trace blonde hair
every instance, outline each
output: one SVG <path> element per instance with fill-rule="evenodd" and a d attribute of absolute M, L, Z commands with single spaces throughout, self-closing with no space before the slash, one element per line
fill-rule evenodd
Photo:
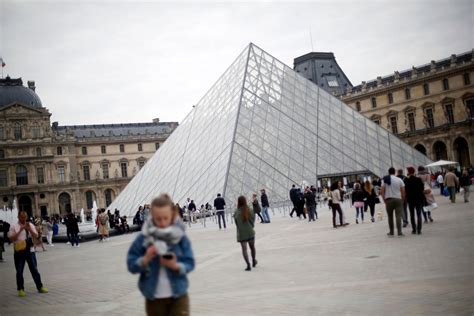
<path fill-rule="evenodd" d="M 364 184 L 364 190 L 369 193 L 371 193 L 373 188 L 373 187 L 369 180 L 366 180 Z"/>
<path fill-rule="evenodd" d="M 171 208 L 172 212 L 172 218 L 175 219 L 178 214 L 178 209 L 176 205 L 168 194 L 164 193 L 163 193 L 156 197 L 154 198 L 151 203 L 151 208 L 158 208 L 165 207 L 169 206 Z"/>

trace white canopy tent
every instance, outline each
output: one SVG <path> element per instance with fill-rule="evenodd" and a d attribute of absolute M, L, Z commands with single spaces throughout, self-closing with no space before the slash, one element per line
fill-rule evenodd
<path fill-rule="evenodd" d="M 431 167 L 438 167 L 450 165 L 456 165 L 459 163 L 457 162 L 450 161 L 444 160 L 440 160 L 435 162 L 434 162 L 425 166 L 426 167 L 430 168 Z"/>

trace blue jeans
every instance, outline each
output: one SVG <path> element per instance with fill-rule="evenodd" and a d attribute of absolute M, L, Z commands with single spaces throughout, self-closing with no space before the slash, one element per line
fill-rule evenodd
<path fill-rule="evenodd" d="M 220 210 L 216 211 L 216 214 L 218 218 L 219 229 L 223 228 L 221 226 L 221 217 L 222 219 L 222 220 L 224 228 L 226 228 L 225 213 L 225 211 L 223 210 Z"/>
<path fill-rule="evenodd" d="M 74 244 L 78 245 L 79 243 L 79 238 L 78 233 L 71 233 L 71 245 L 74 246 Z"/>
<path fill-rule="evenodd" d="M 309 221 L 315 221 L 316 215 L 316 206 L 310 206 L 309 208 L 308 206 L 308 211 Z"/>
<path fill-rule="evenodd" d="M 357 220 L 359 216 L 359 212 L 360 214 L 362 221 L 364 220 L 364 208 L 362 207 L 356 207 L 356 218 Z"/>
<path fill-rule="evenodd" d="M 35 253 L 27 250 L 14 253 L 14 261 L 16 270 L 16 274 L 17 290 L 24 290 L 24 281 L 23 274 L 25 263 L 27 263 L 32 276 L 38 290 L 40 290 L 43 286 L 41 281 L 41 277 L 37 269 L 37 263 Z"/>
<path fill-rule="evenodd" d="M 270 217 L 268 211 L 268 207 L 262 207 L 262 216 L 265 223 L 270 223 Z"/>

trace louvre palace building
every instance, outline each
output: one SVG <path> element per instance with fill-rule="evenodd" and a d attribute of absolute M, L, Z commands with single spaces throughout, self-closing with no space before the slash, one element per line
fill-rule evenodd
<path fill-rule="evenodd" d="M 442 159 L 459 162 L 461 167 L 469 167 L 474 165 L 474 73 L 473 50 L 459 55 L 453 55 L 447 58 L 422 65 L 403 71 L 396 71 L 392 74 L 369 81 L 348 89 L 340 96 L 344 102 L 376 123 L 385 128 L 430 158 L 434 161 Z"/>
<path fill-rule="evenodd" d="M 35 91 L 35 82 L 28 81 L 28 87 L 24 86 L 22 80 L 7 77 L 0 80 L 0 191 L 1 207 L 11 208 L 15 199 L 19 209 L 34 215 L 64 214 L 70 211 L 90 210 L 95 200 L 99 208 L 104 208 L 111 204 L 114 199 L 167 138 L 178 125 L 176 122 L 160 122 L 158 118 L 146 123 L 63 126 L 50 121 L 51 113 L 42 103 Z"/>

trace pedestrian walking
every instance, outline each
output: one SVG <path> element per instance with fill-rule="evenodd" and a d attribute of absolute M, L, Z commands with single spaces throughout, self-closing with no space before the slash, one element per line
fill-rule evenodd
<path fill-rule="evenodd" d="M 255 268 L 257 264 L 256 256 L 255 241 L 255 229 L 254 231 L 255 214 L 253 210 L 249 208 L 246 198 L 243 196 L 239 196 L 237 202 L 237 208 L 234 213 L 234 219 L 236 224 L 237 230 L 237 240 L 241 245 L 242 250 L 242 254 L 246 264 L 246 268 L 245 271 L 251 271 L 251 267 L 248 255 L 247 245 L 250 247 L 252 260 L 252 266 Z"/>
<path fill-rule="evenodd" d="M 7 228 L 6 222 L 5 222 L 2 220 L 0 220 L 0 262 L 5 262 L 4 258 L 3 257 L 3 252 L 5 252 L 4 244 L 7 236 L 6 236 L 8 231 Z"/>
<path fill-rule="evenodd" d="M 41 217 L 37 217 L 34 221 L 35 228 L 37 232 L 38 236 L 37 238 L 33 238 L 35 252 L 37 247 L 41 247 L 43 251 L 46 251 L 43 241 L 43 226 Z"/>
<path fill-rule="evenodd" d="M 351 196 L 352 204 L 355 208 L 356 210 L 356 223 L 359 224 L 359 213 L 362 223 L 364 220 L 364 208 L 365 204 L 364 201 L 365 197 L 364 193 L 361 189 L 361 187 L 359 183 L 355 183 L 354 188 L 354 189 Z"/>
<path fill-rule="evenodd" d="M 314 191 L 313 191 L 308 187 L 307 186 L 305 190 L 304 197 L 305 201 L 307 210 L 308 210 L 308 214 L 309 222 L 314 221 L 316 221 L 316 197 Z"/>
<path fill-rule="evenodd" d="M 459 180 L 457 176 L 455 175 L 453 166 L 451 167 L 444 177 L 444 184 L 448 189 L 451 202 L 454 203 L 456 202 L 456 189 L 459 185 Z"/>
<path fill-rule="evenodd" d="M 16 279 L 18 296 L 22 297 L 26 296 L 24 288 L 24 282 L 23 273 L 25 265 L 27 263 L 36 286 L 39 293 L 48 293 L 48 289 L 44 287 L 39 273 L 37 267 L 37 262 L 33 242 L 33 238 L 38 238 L 38 234 L 34 225 L 27 220 L 28 216 L 25 211 L 21 211 L 18 216 L 18 222 L 11 225 L 8 234 L 10 240 L 14 246 L 14 260 L 16 272 Z"/>
<path fill-rule="evenodd" d="M 269 206 L 269 200 L 267 195 L 265 189 L 261 189 L 261 200 L 262 212 L 262 216 L 264 220 L 265 223 L 270 223 L 270 218 L 268 210 Z"/>
<path fill-rule="evenodd" d="M 444 178 L 442 173 L 439 173 L 438 177 L 437 175 L 437 180 L 436 180 L 440 189 L 440 195 L 443 195 L 444 189 Z"/>
<path fill-rule="evenodd" d="M 369 210 L 370 208 L 371 221 L 375 223 L 375 206 L 377 198 L 377 196 L 374 188 L 372 184 L 369 180 L 366 180 L 364 184 L 363 192 L 364 196 L 364 212 L 366 212 L 368 208 Z"/>
<path fill-rule="evenodd" d="M 264 220 L 261 214 L 261 208 L 259 203 L 258 198 L 256 193 L 253 193 L 252 198 L 252 207 L 254 211 L 254 212 L 260 219 L 260 223 L 264 223 Z"/>
<path fill-rule="evenodd" d="M 405 185 L 403 181 L 399 178 L 395 176 L 395 168 L 391 167 L 388 171 L 389 175 L 383 177 L 383 180 L 380 193 L 385 203 L 387 215 L 388 215 L 389 231 L 388 236 L 394 236 L 394 221 L 393 217 L 395 212 L 396 223 L 398 236 L 400 237 L 404 236 L 402 230 L 402 222 L 403 202 L 405 199 Z"/>
<path fill-rule="evenodd" d="M 188 281 L 187 274 L 195 268 L 195 262 L 190 240 L 186 236 L 184 224 L 180 218 L 174 202 L 167 194 L 163 194 L 153 200 L 151 204 L 150 216 L 143 225 L 141 232 L 130 246 L 127 257 L 127 268 L 133 274 L 140 274 L 138 285 L 140 291 L 145 298 L 145 307 L 147 315 L 158 315 L 169 316 L 190 314 L 190 306 L 188 292 Z"/>
<path fill-rule="evenodd" d="M 463 195 L 464 201 L 465 203 L 469 202 L 470 190 L 470 186 L 472 182 L 471 178 L 469 175 L 467 170 L 465 169 L 464 169 L 461 176 L 459 181 L 460 185 L 463 190 Z"/>
<path fill-rule="evenodd" d="M 108 227 L 109 218 L 106 212 L 105 213 L 105 209 L 101 209 L 100 212 L 101 213 L 97 216 L 98 220 L 99 230 L 100 240 L 98 241 L 108 241 L 109 235 L 109 225 Z"/>
<path fill-rule="evenodd" d="M 431 210 L 437 207 L 434 199 L 434 195 L 432 194 L 431 185 L 431 177 L 429 173 L 424 166 L 418 166 L 418 172 L 417 177 L 420 178 L 423 183 L 424 187 L 424 191 L 423 211 L 422 213 L 426 224 L 428 221 L 433 222 L 432 214 Z"/>
<path fill-rule="evenodd" d="M 292 187 L 289 192 L 290 201 L 292 202 L 293 206 L 293 207 L 290 213 L 290 217 L 293 217 L 293 213 L 296 212 L 297 212 L 297 207 L 298 193 L 298 189 L 297 189 L 295 184 L 293 184 Z"/>
<path fill-rule="evenodd" d="M 79 247 L 79 238 L 78 233 L 79 235 L 79 229 L 77 217 L 76 217 L 72 212 L 68 214 L 68 223 L 69 227 L 68 228 L 70 232 L 71 236 L 71 246 L 74 247 Z"/>
<path fill-rule="evenodd" d="M 403 203 L 403 211 L 402 215 L 403 225 L 404 229 L 408 224 L 408 213 L 407 211 L 408 207 L 406 199 Z M 398 169 L 397 172 L 397 177 L 404 181 L 406 177 L 404 175 L 403 169 Z"/>
<path fill-rule="evenodd" d="M 43 230 L 46 234 L 47 245 L 51 247 L 54 246 L 52 242 L 53 234 L 53 224 L 50 217 L 48 215 L 43 222 Z"/>
<path fill-rule="evenodd" d="M 218 219 L 219 229 L 222 229 L 221 224 L 221 218 L 222 220 L 224 229 L 226 229 L 225 212 L 225 208 L 226 204 L 224 198 L 222 198 L 220 192 L 219 194 L 218 192 L 217 197 L 214 201 L 214 206 L 216 210 L 216 214 Z"/>
<path fill-rule="evenodd" d="M 407 176 L 404 181 L 405 186 L 406 198 L 408 205 L 410 213 L 410 220 L 412 227 L 412 234 L 416 234 L 421 235 L 422 225 L 422 216 L 423 208 L 425 203 L 424 188 L 424 184 L 421 178 L 415 176 L 415 168 L 411 167 L 407 167 Z"/>
<path fill-rule="evenodd" d="M 331 186 L 331 190 L 328 194 L 330 200 L 329 205 L 332 211 L 332 217 L 333 227 L 337 229 L 336 220 L 336 213 L 339 213 L 340 225 L 342 227 L 344 226 L 342 210 L 340 205 L 341 201 L 339 186 L 337 182 L 334 182 Z"/>

